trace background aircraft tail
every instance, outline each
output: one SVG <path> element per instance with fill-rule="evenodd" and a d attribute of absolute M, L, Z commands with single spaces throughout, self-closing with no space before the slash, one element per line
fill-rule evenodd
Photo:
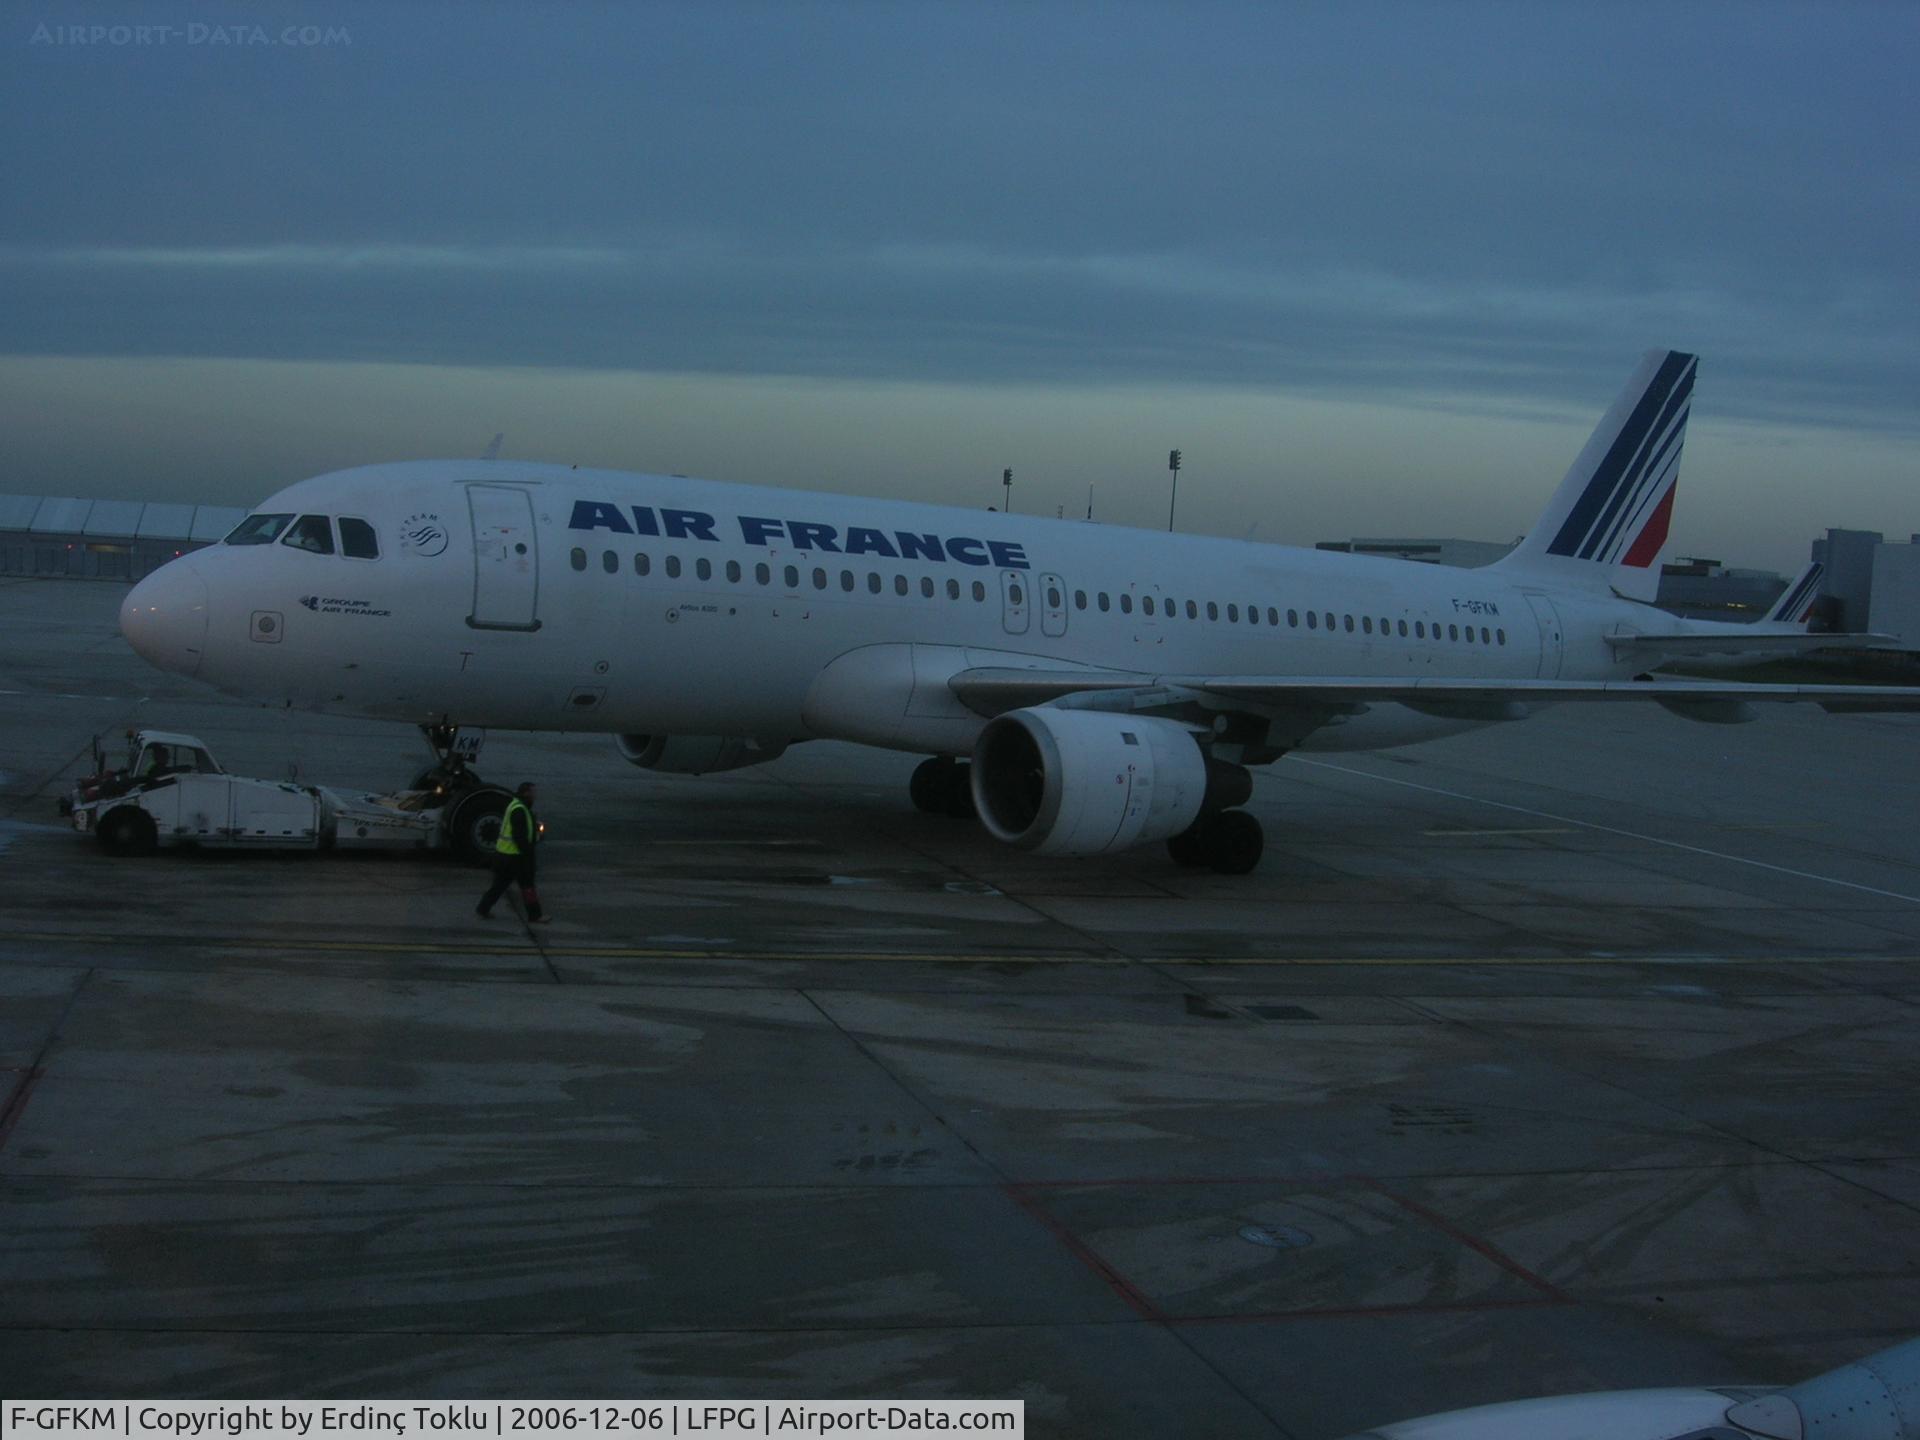
<path fill-rule="evenodd" d="M 1820 583 L 1824 570 L 1823 563 L 1816 561 L 1810 563 L 1800 576 L 1789 584 L 1761 623 L 1796 626 L 1802 629 L 1807 628 L 1815 606 L 1821 595 Z"/>
<path fill-rule="evenodd" d="M 1539 521 L 1497 566 L 1510 571 L 1531 571 L 1554 583 L 1604 585 L 1627 598 L 1652 602 L 1658 589 L 1660 556 L 1667 540 L 1681 454 L 1698 357 L 1678 351 L 1650 351 L 1645 357 L 1572 465 Z"/>

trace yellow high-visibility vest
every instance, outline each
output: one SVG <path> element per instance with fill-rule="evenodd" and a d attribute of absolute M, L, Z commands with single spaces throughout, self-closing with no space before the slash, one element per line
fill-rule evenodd
<path fill-rule="evenodd" d="M 497 853 L 509 856 L 517 856 L 522 852 L 513 837 L 513 817 L 516 810 L 527 815 L 530 838 L 533 832 L 531 812 L 525 804 L 517 798 L 510 801 L 502 817 L 502 825 L 496 844 Z"/>

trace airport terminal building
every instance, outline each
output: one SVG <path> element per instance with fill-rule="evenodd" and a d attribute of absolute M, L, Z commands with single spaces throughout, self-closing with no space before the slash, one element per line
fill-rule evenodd
<path fill-rule="evenodd" d="M 137 580 L 179 554 L 219 541 L 245 516 L 241 507 L 97 499 L 0 494 L 0 575 Z"/>

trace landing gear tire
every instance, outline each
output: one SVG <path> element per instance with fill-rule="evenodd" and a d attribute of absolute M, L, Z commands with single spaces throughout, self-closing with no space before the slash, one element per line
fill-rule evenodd
<path fill-rule="evenodd" d="M 1199 835 L 1200 823 L 1170 838 L 1165 842 L 1168 855 L 1175 863 L 1184 867 L 1199 867 L 1207 863 Z"/>
<path fill-rule="evenodd" d="M 922 762 L 914 771 L 909 786 L 910 798 L 917 809 L 930 814 L 943 814 L 956 819 L 974 818 L 975 814 L 970 782 L 970 765 L 941 755 Z"/>
<path fill-rule="evenodd" d="M 1264 850 L 1264 833 L 1257 819 L 1247 811 L 1226 809 L 1206 819 L 1199 836 L 1203 861 L 1218 873 L 1232 875 L 1248 874 L 1258 865 Z"/>
<path fill-rule="evenodd" d="M 947 793 L 955 763 L 951 758 L 942 756 L 924 760 L 913 772 L 909 787 L 910 798 L 915 808 L 925 813 L 942 813 L 945 809 Z"/>
<path fill-rule="evenodd" d="M 100 844 L 108 853 L 118 856 L 139 856 L 152 854 L 157 847 L 157 830 L 151 817 L 137 808 L 123 807 L 109 812 L 100 822 L 97 833 Z"/>
<path fill-rule="evenodd" d="M 494 854 L 505 810 L 511 797 L 505 791 L 485 790 L 468 795 L 455 806 L 446 822 L 450 847 L 455 855 L 469 863 L 484 863 Z"/>

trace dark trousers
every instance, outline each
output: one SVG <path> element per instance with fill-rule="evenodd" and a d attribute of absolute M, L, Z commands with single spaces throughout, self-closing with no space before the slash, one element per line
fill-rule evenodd
<path fill-rule="evenodd" d="M 493 880 L 477 906 L 481 913 L 488 914 L 510 885 L 518 884 L 529 919 L 538 919 L 543 913 L 535 887 L 535 863 L 530 854 L 504 855 L 496 852 L 493 861 Z"/>

